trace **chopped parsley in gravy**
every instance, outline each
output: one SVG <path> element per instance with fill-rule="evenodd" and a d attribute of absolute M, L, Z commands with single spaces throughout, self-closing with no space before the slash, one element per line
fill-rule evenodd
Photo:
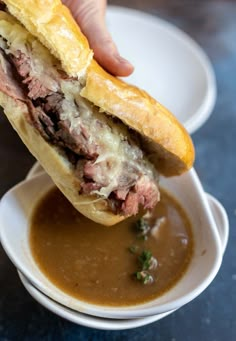
<path fill-rule="evenodd" d="M 153 212 L 140 217 L 131 218 L 113 227 L 107 227 L 94 223 L 77 212 L 61 193 L 54 187 L 38 203 L 32 215 L 30 231 L 30 243 L 33 256 L 41 271 L 60 289 L 72 296 L 91 303 L 114 306 L 122 306 L 143 303 L 159 296 L 172 287 L 184 274 L 191 259 L 193 248 L 193 241 L 190 223 L 182 208 L 170 195 L 161 190 L 161 200 Z"/>

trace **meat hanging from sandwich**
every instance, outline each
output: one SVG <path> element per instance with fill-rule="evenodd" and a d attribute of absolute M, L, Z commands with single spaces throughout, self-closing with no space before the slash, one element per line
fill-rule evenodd
<path fill-rule="evenodd" d="M 78 32 L 84 38 L 79 30 L 75 32 L 75 25 L 72 18 L 60 1 L 49 1 L 40 17 L 37 11 L 41 11 L 44 1 L 34 1 L 34 8 L 30 7 L 32 1 L 4 1 L 8 9 L 0 12 L 0 101 L 9 119 L 27 146 L 41 163 L 57 185 L 77 209 L 92 219 L 106 225 L 111 225 L 127 216 L 137 214 L 140 207 L 151 210 L 159 200 L 158 179 L 158 170 L 168 173 L 181 173 L 192 165 L 194 152 L 191 141 L 186 132 L 169 113 L 161 112 L 155 117 L 150 109 L 149 118 L 145 117 L 148 107 L 160 105 L 144 93 L 109 75 L 91 60 L 92 55 L 90 48 L 71 45 L 74 38 L 79 46 Z M 75 62 L 76 48 L 82 50 L 77 58 L 82 60 L 78 67 Z M 175 151 L 179 146 L 170 147 L 174 143 L 180 144 L 183 149 L 177 156 Z M 153 137 L 145 133 L 145 129 L 155 137 L 156 151 L 153 147 Z M 71 59 L 69 59 L 68 50 L 62 51 L 62 45 L 71 49 Z M 6 10 L 21 19 L 26 28 Z M 137 108 L 142 113 L 135 118 Z M 164 133 L 155 132 L 155 129 L 163 129 Z M 171 136 L 172 132 L 176 132 L 177 139 Z M 161 115 L 159 123 L 153 122 Z M 68 42 L 62 41 L 68 36 Z M 47 47 L 51 48 L 52 54 Z M 61 29 L 56 33 L 57 28 Z M 67 30 L 65 35 L 65 25 Z M 157 141 L 161 137 L 162 141 Z"/>

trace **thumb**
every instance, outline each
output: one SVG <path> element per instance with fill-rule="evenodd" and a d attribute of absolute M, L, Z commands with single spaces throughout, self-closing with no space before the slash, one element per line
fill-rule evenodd
<path fill-rule="evenodd" d="M 70 1 L 63 1 L 69 7 L 72 12 L 82 31 L 88 39 L 90 45 L 94 52 L 94 56 L 98 63 L 111 73 L 117 76 L 126 76 L 130 75 L 133 71 L 133 67 L 128 61 L 121 57 L 114 42 L 113 41 L 107 29 L 105 24 L 105 20 L 106 0 L 74 0 Z"/>

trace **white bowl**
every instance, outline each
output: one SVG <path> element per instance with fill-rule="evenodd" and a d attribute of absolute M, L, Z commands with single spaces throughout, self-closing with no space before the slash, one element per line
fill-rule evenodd
<path fill-rule="evenodd" d="M 206 196 L 203 190 L 195 171 L 192 170 L 182 176 L 169 179 L 161 179 L 162 187 L 166 189 L 176 197 L 187 213 L 192 223 L 195 246 L 194 255 L 187 271 L 180 281 L 170 290 L 160 297 L 150 302 L 136 306 L 122 307 L 111 307 L 94 305 L 75 299 L 63 292 L 51 283 L 39 269 L 32 256 L 29 245 L 28 230 L 28 220 L 34 207 L 36 202 L 52 185 L 50 178 L 45 174 L 41 174 L 29 180 L 23 182 L 8 192 L 2 199 L 0 206 L 0 236 L 2 244 L 9 257 L 15 265 L 29 280 L 32 284 L 49 297 L 65 306 L 83 313 L 101 317 L 127 319 L 149 316 L 164 313 L 178 308 L 192 300 L 202 292 L 210 283 L 218 272 L 222 259 L 223 250 L 215 221 Z M 227 230 L 227 225 L 224 229 Z"/>
<path fill-rule="evenodd" d="M 207 120 L 213 109 L 216 97 L 216 83 L 213 69 L 207 56 L 198 44 L 185 33 L 173 25 L 164 20 L 137 10 L 113 6 L 109 6 L 107 13 L 107 21 L 108 27 L 122 55 L 131 61 L 135 67 L 135 71 L 130 77 L 126 78 L 127 81 L 140 87 L 146 90 L 155 98 L 162 103 L 176 115 L 190 133 L 195 131 Z"/>
<path fill-rule="evenodd" d="M 175 311 L 171 311 L 166 313 L 135 319 L 127 319 L 123 320 L 119 319 L 113 319 L 101 318 L 93 316 L 86 315 L 70 309 L 54 301 L 42 293 L 37 289 L 18 271 L 19 276 L 24 286 L 29 293 L 32 297 L 46 308 L 58 315 L 74 323 L 88 327 L 93 328 L 107 330 L 121 330 L 135 328 L 143 326 L 160 320 L 162 319 Z M 224 209 L 220 203 L 213 197 L 207 194 L 208 201 L 213 213 L 221 240 L 222 248 L 224 250 L 227 243 L 228 233 L 228 223 L 227 216 Z M 38 164 L 30 172 L 29 177 L 41 170 Z"/>
<path fill-rule="evenodd" d="M 110 319 L 92 316 L 75 311 L 64 306 L 54 301 L 42 293 L 30 283 L 26 277 L 22 273 L 18 272 L 21 282 L 32 297 L 46 308 L 59 316 L 79 325 L 80 325 L 92 328 L 107 330 L 121 330 L 135 328 L 143 326 L 152 323 L 161 319 L 174 312 L 172 311 L 142 318 L 132 319 Z"/>

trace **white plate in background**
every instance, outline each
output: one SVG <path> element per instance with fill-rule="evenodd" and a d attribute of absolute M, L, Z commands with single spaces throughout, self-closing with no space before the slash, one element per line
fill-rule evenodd
<path fill-rule="evenodd" d="M 135 70 L 134 74 L 125 79 L 130 83 L 134 84 L 148 91 L 152 96 L 163 104 L 174 113 L 187 129 L 191 133 L 195 132 L 206 120 L 212 112 L 215 103 L 216 95 L 216 83 L 214 73 L 210 61 L 199 45 L 195 42 L 185 33 L 170 23 L 155 16 L 150 15 L 140 11 L 114 6 L 109 6 L 107 13 L 107 25 L 122 55 L 133 63 Z"/>

